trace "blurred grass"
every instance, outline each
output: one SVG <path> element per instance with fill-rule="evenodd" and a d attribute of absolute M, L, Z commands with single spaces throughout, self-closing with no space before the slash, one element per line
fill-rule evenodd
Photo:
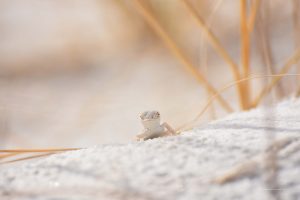
<path fill-rule="evenodd" d="M 136 110 L 158 107 L 162 110 L 169 106 L 169 120 L 178 120 L 176 126 L 182 125 L 180 130 L 198 121 L 216 98 L 221 106 L 212 109 L 212 116 L 216 116 L 223 110 L 231 113 L 234 109 L 245 110 L 259 106 L 273 90 L 277 90 L 272 100 L 265 100 L 270 104 L 293 95 L 300 95 L 300 80 L 299 76 L 292 82 L 285 79 L 280 84 L 281 78 L 290 76 L 289 72 L 299 73 L 300 46 L 299 1 L 259 0 L 224 1 L 160 0 L 113 0 L 63 1 L 59 2 L 30 0 L 25 3 L 20 0 L 0 1 L 0 29 L 4 33 L 0 38 L 0 129 L 1 145 L 16 146 L 24 145 L 25 139 L 32 145 L 51 144 L 50 139 L 55 142 L 67 143 L 72 145 L 98 143 L 106 137 L 114 141 L 127 131 L 128 140 L 136 130 L 132 128 Z M 15 149 L 0 151 L 1 163 L 18 161 L 35 158 L 73 149 Z M 278 187 L 277 170 L 277 151 L 275 147 L 265 160 L 267 177 L 266 186 L 271 188 Z M 183 113 L 182 107 L 187 107 L 189 102 L 178 104 L 180 96 L 188 96 L 187 100 L 200 98 L 205 100 L 205 94 L 195 91 L 191 77 L 195 78 L 207 92 L 208 103 L 203 106 L 191 106 L 192 112 Z M 266 132 L 270 145 L 276 139 L 275 134 Z M 225 96 L 223 92 L 231 87 L 236 87 L 236 92 Z M 140 56 L 146 61 L 146 68 L 138 63 Z M 280 199 L 280 192 L 270 192 L 275 199 Z M 270 78 L 259 85 L 256 78 Z M 177 59 L 185 70 L 177 69 Z M 186 124 L 196 113 L 200 111 L 192 122 Z M 176 56 L 169 56 L 164 46 Z M 78 138 L 76 142 L 69 142 L 71 137 Z M 150 52 L 157 52 L 149 61 Z M 228 79 L 235 82 L 228 85 Z M 26 153 L 39 153 L 32 156 Z M 203 46 L 205 50 L 198 53 Z M 276 17 L 271 13 L 279 13 Z M 155 79 L 160 75 L 163 79 Z M 165 100 L 156 102 L 158 98 Z M 204 60 L 199 65 L 198 60 Z M 215 24 L 210 23 L 214 18 Z M 41 120 L 42 115 L 47 119 Z"/>
<path fill-rule="evenodd" d="M 276 1 L 244 0 L 231 2 L 216 0 L 211 1 L 181 0 L 115 0 L 61 1 L 61 2 L 29 0 L 25 3 L 19 0 L 0 1 L 0 27 L 4 34 L 0 38 L 0 76 L 1 120 L 9 125 L 1 126 L 1 145 L 5 141 L 8 146 L 28 146 L 41 143 L 45 134 L 44 144 L 52 145 L 54 140 L 60 140 L 61 144 L 93 144 L 97 142 L 118 141 L 126 141 L 139 130 L 135 116 L 140 109 L 159 108 L 175 127 L 193 118 L 204 105 L 206 97 L 202 91 L 206 89 L 209 97 L 229 82 L 236 81 L 236 91 L 230 90 L 217 97 L 222 106 L 216 104 L 212 116 L 221 117 L 226 111 L 245 110 L 258 106 L 271 91 L 277 91 L 274 99 L 278 101 L 300 92 L 300 78 L 286 78 L 282 81 L 280 76 L 268 78 L 268 83 L 246 78 L 254 75 L 284 73 L 300 73 L 298 62 L 300 53 L 292 51 L 299 49 L 299 4 L 297 0 L 289 2 Z M 192 77 L 199 81 L 202 85 L 197 85 Z M 33 137 L 28 142 L 22 139 Z M 78 138 L 79 143 L 70 138 Z M 168 51 L 172 52 L 175 56 L 170 56 Z M 241 78 L 248 81 L 241 82 Z"/>
<path fill-rule="evenodd" d="M 221 105 L 211 110 L 212 116 L 217 116 L 223 110 L 233 113 L 234 109 L 246 110 L 259 106 L 275 88 L 277 95 L 265 100 L 270 104 L 292 95 L 300 95 L 300 78 L 296 77 L 297 84 L 291 87 L 286 78 L 284 84 L 279 84 L 280 79 L 290 76 L 291 69 L 295 67 L 294 72 L 299 73 L 300 46 L 299 31 L 299 4 L 297 0 L 291 2 L 292 12 L 283 12 L 283 2 L 271 0 L 243 0 L 231 2 L 181 0 L 143 0 L 121 1 L 95 0 L 54 3 L 49 1 L 39 2 L 32 0 L 20 6 L 18 0 L 0 2 L 0 29 L 7 33 L 0 39 L 0 71 L 1 79 L 0 86 L 3 91 L 0 95 L 0 128 L 1 146 L 24 146 L 22 138 L 27 137 L 31 147 L 43 144 L 52 145 L 50 141 L 66 143 L 76 146 L 80 144 L 97 144 L 109 137 L 114 143 L 118 137 L 127 132 L 128 139 L 133 136 L 130 132 L 138 133 L 133 127 L 134 116 L 139 109 L 164 109 L 168 106 L 170 114 L 167 121 L 177 119 L 176 127 L 181 131 L 195 125 L 213 103 L 216 98 Z M 36 158 L 74 149 L 55 149 L 44 148 L 30 150 L 26 149 L 0 150 L 0 164 Z M 279 184 L 277 169 L 277 158 L 278 148 L 273 148 L 265 161 L 267 178 L 264 183 L 270 188 L 277 188 Z M 207 97 L 199 91 L 201 100 L 207 98 L 208 102 L 202 106 L 191 106 L 192 112 L 183 113 L 180 107 L 187 107 L 189 102 L 178 104 L 180 96 L 188 96 L 188 100 L 197 99 L 191 77 L 195 78 L 201 85 L 196 87 L 206 89 Z M 39 12 L 49 13 L 57 8 L 61 10 L 60 19 L 52 21 Z M 276 133 L 266 132 L 267 139 L 271 145 L 276 138 Z M 282 12 L 281 22 L 272 16 L 273 9 Z M 21 23 L 27 38 L 17 35 Z M 236 92 L 225 96 L 224 91 L 235 86 Z M 275 199 L 280 199 L 280 192 L 269 191 Z M 258 86 L 256 78 L 270 78 Z M 149 52 L 158 52 L 150 61 L 145 58 L 150 56 Z M 138 60 L 141 56 L 147 62 L 141 67 Z M 177 69 L 177 59 L 185 70 Z M 168 56 L 168 52 L 163 50 L 165 46 L 175 57 Z M 283 49 L 273 49 L 278 42 Z M 41 15 L 40 21 L 35 19 L 37 12 Z M 212 27 L 212 19 L 219 22 Z M 45 120 L 39 120 L 43 114 L 47 116 Z M 158 98 L 166 100 L 155 104 Z M 290 55 L 288 59 L 282 63 L 286 55 Z M 206 50 L 198 53 L 204 45 Z M 72 136 L 75 142 L 69 142 Z M 160 75 L 163 79 L 155 79 Z M 224 10 L 224 6 L 231 7 Z M 34 11 L 32 16 L 29 11 Z M 186 93 L 189 88 L 191 93 Z M 199 59 L 204 61 L 197 63 Z"/>

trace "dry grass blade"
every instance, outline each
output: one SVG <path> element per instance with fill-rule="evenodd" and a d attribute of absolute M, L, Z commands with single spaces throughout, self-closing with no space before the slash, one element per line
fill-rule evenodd
<path fill-rule="evenodd" d="M 300 57 L 300 49 L 298 49 L 294 54 L 292 57 L 290 57 L 286 63 L 281 69 L 279 73 L 280 74 L 282 74 L 282 76 L 278 76 L 273 78 L 272 82 L 263 89 L 255 99 L 252 104 L 252 107 L 256 107 L 261 101 L 263 97 L 271 91 L 274 87 L 281 79 L 284 75 L 285 74 L 289 71 L 291 67 L 299 61 Z"/>
<path fill-rule="evenodd" d="M 203 37 L 201 37 L 200 46 L 200 56 L 201 66 L 204 70 L 204 75 L 206 75 L 207 74 L 209 70 L 208 63 L 208 58 L 207 45 L 205 45 L 205 38 Z M 208 17 L 207 24 L 208 29 L 211 29 L 213 22 L 214 17 L 223 2 L 223 0 L 218 0 Z M 212 119 L 216 119 L 216 112 L 214 104 L 211 104 L 210 109 L 210 118 Z M 206 98 L 208 101 L 210 97 L 210 93 L 207 92 L 206 94 Z"/>
<path fill-rule="evenodd" d="M 221 89 L 212 96 L 208 101 L 203 108 L 196 117 L 192 120 L 182 125 L 176 129 L 177 134 L 178 133 L 192 129 L 194 127 L 193 124 L 196 123 L 207 110 L 211 104 L 216 98 L 219 95 L 228 89 L 234 86 L 239 83 L 241 83 L 245 81 L 248 81 L 252 79 L 265 78 L 273 77 L 274 78 L 278 77 L 280 78 L 288 76 L 300 76 L 300 74 L 276 74 L 274 75 L 260 75 L 244 78 L 229 84 Z"/>
<path fill-rule="evenodd" d="M 5 153 L 4 155 L 0 155 L 0 159 L 3 159 L 15 156 L 21 153 Z"/>
<path fill-rule="evenodd" d="M 256 30 L 257 34 L 257 42 L 258 50 L 261 52 L 259 53 L 262 57 L 263 63 L 266 67 L 266 72 L 268 73 L 275 74 L 277 73 L 274 67 L 274 63 L 273 54 L 271 48 L 270 39 L 270 32 L 269 27 L 270 29 L 269 22 L 269 7 L 268 2 L 262 2 L 261 8 L 258 14 L 257 19 L 257 26 Z M 282 86 L 279 82 L 278 84 L 275 91 L 276 92 L 276 96 L 280 98 L 284 95 L 284 91 Z"/>
<path fill-rule="evenodd" d="M 4 164 L 16 162 L 21 161 L 32 159 L 37 158 L 43 157 L 51 155 L 58 153 L 61 153 L 59 152 L 53 152 L 51 153 L 45 153 L 37 155 L 29 156 L 21 158 L 10 160 L 2 162 L 0 162 L 0 164 Z"/>
<path fill-rule="evenodd" d="M 240 78 L 239 70 L 237 65 L 229 55 L 218 39 L 208 27 L 205 23 L 201 16 L 199 15 L 191 3 L 187 0 L 182 0 L 184 4 L 188 10 L 191 14 L 195 18 L 197 23 L 202 30 L 207 39 L 211 44 L 218 54 L 228 63 L 233 74 L 235 80 L 239 80 Z M 237 85 L 237 88 L 240 100 L 241 106 L 242 108 L 243 102 L 242 104 L 243 99 L 242 94 L 243 93 L 241 85 Z"/>
<path fill-rule="evenodd" d="M 296 97 L 299 97 L 300 95 L 300 87 L 296 93 Z"/>
<path fill-rule="evenodd" d="M 281 199 L 280 196 L 280 191 L 275 189 L 278 189 L 280 184 L 278 179 L 279 173 L 280 172 L 278 166 L 278 156 L 280 148 L 280 146 L 284 147 L 284 146 L 288 145 L 291 141 L 286 144 L 283 144 L 287 142 L 283 142 L 285 141 L 279 142 L 275 142 L 278 130 L 274 129 L 274 130 L 265 129 L 264 132 L 265 137 L 268 144 L 268 148 L 266 150 L 267 153 L 263 156 L 263 166 L 264 166 L 262 170 L 263 174 L 263 182 L 264 180 L 265 187 L 269 189 L 268 192 L 272 199 Z M 272 127 L 276 127 L 274 121 L 275 119 L 266 121 L 268 120 L 266 119 L 271 119 L 275 117 L 276 115 L 276 109 L 271 109 L 273 110 L 264 110 L 264 113 L 265 123 Z M 272 98 L 268 98 L 266 103 L 267 105 L 271 105 L 274 103 Z"/>
<path fill-rule="evenodd" d="M 240 19 L 241 23 L 241 55 L 242 67 L 243 71 L 242 76 L 243 78 L 248 77 L 250 73 L 250 69 L 249 64 L 250 60 L 249 56 L 250 52 L 250 38 L 248 28 L 247 8 L 247 1 L 245 0 L 240 0 L 240 9 L 241 15 Z M 243 110 L 244 109 L 248 109 L 250 104 L 250 88 L 249 90 L 250 85 L 248 81 L 244 81 L 241 85 L 243 89 L 242 94 L 242 101 L 241 101 Z"/>
<path fill-rule="evenodd" d="M 179 48 L 175 42 L 164 29 L 162 26 L 148 7 L 143 0 L 134 0 L 136 6 L 142 15 L 149 24 L 154 30 L 161 38 L 167 46 L 173 53 L 183 64 L 188 71 L 193 74 L 200 83 L 204 85 L 209 92 L 212 93 L 216 92 L 216 90 L 207 80 L 197 68 L 190 61 L 183 51 Z M 229 112 L 233 111 L 233 110 L 227 102 L 221 97 L 219 97 L 218 100 L 224 109 L 228 111 Z"/>
<path fill-rule="evenodd" d="M 298 0 L 293 0 L 293 21 L 294 37 L 295 45 L 296 49 L 300 48 L 300 15 L 299 11 L 300 7 L 300 1 Z M 296 85 L 299 87 L 296 94 L 298 97 L 300 94 L 300 77 L 296 77 L 298 78 L 296 80 L 298 84 Z M 298 63 L 297 68 L 297 73 L 300 73 L 300 66 Z"/>
<path fill-rule="evenodd" d="M 60 153 L 67 151 L 79 150 L 82 148 L 60 148 L 54 149 L 54 148 L 52 149 L 20 149 L 4 150 L 0 150 L 0 154 L 2 153 L 5 155 L 0 155 L 0 159 L 5 159 L 18 156 L 23 154 L 34 153 L 38 153 L 39 155 L 28 156 L 24 158 L 20 158 L 2 162 L 0 164 L 8 163 L 25 160 L 33 158 L 43 157 L 49 155 Z M 41 153 L 43 153 L 43 154 L 39 154 Z"/>
<path fill-rule="evenodd" d="M 260 1 L 261 0 L 253 0 L 253 2 L 251 6 L 250 11 L 248 23 L 248 29 L 249 33 L 252 33 L 253 30 L 255 25 L 257 14 L 259 9 Z"/>
<path fill-rule="evenodd" d="M 241 178 L 246 177 L 258 175 L 258 171 L 263 169 L 262 164 L 262 163 L 265 159 L 266 155 L 267 156 L 275 150 L 273 149 L 277 149 L 277 151 L 279 151 L 283 149 L 290 144 L 295 141 L 295 138 L 282 138 L 284 139 L 277 140 L 272 142 L 272 143 L 264 152 L 260 153 L 257 155 L 236 166 L 229 170 L 221 176 L 218 177 L 214 179 L 213 180 L 212 182 L 219 184 L 225 184 L 229 182 L 234 181 Z"/>
<path fill-rule="evenodd" d="M 82 148 L 50 148 L 48 149 L 20 149 L 4 150 L 0 150 L 0 153 L 30 153 L 47 152 L 55 152 L 68 151 L 79 150 Z"/>
<path fill-rule="evenodd" d="M 240 178 L 247 176 L 254 176 L 256 175 L 259 168 L 257 163 L 256 162 L 256 161 L 251 160 L 237 166 L 220 176 L 212 180 L 213 183 L 222 184 L 220 185 L 225 184 L 229 182 L 234 181 Z"/>

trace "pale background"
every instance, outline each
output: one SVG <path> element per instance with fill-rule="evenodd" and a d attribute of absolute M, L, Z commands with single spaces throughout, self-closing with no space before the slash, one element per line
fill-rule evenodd
<path fill-rule="evenodd" d="M 160 110 L 163 121 L 167 121 L 175 128 L 191 119 L 201 110 L 207 99 L 206 91 L 183 67 L 165 47 L 161 41 L 142 18 L 132 1 L 112 0 L 62 0 L 58 1 L 48 0 L 0 0 L 0 148 L 51 147 L 82 147 L 105 143 L 124 143 L 132 140 L 142 129 L 139 119 L 139 113 L 151 109 Z M 203 38 L 201 32 L 181 2 L 177 0 L 150 0 L 151 4 L 165 26 L 178 43 L 189 55 L 192 61 L 202 71 L 207 74 L 208 79 L 218 88 L 233 80 L 228 67 L 214 52 Z M 239 5 L 237 0 L 223 0 L 203 1 L 192 1 L 201 15 L 209 24 L 236 62 L 240 64 L 239 23 Z M 293 5 L 291 1 L 277 1 L 270 3 L 269 26 L 271 30 L 270 36 L 275 66 L 281 66 L 294 50 L 295 46 L 292 18 Z M 262 62 L 256 47 L 257 41 L 253 37 L 252 61 L 253 73 L 262 73 Z M 237 108 L 235 89 L 225 92 L 224 96 Z M 286 91 L 287 95 L 296 87 L 294 78 L 285 79 L 284 84 L 289 86 Z M 203 122 L 213 118 L 210 110 L 203 118 Z M 217 118 L 226 114 L 217 106 Z M 253 85 L 253 93 L 259 89 L 260 81 Z"/>

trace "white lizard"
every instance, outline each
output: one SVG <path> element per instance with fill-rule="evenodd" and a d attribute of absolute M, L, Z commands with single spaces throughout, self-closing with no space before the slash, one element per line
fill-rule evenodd
<path fill-rule="evenodd" d="M 155 138 L 160 137 L 171 135 L 176 135 L 175 129 L 174 131 L 173 128 L 165 122 L 162 124 L 160 124 L 160 113 L 157 111 L 145 111 L 140 115 L 141 121 L 144 127 L 144 129 L 143 133 L 136 136 L 137 141 L 141 141 Z"/>

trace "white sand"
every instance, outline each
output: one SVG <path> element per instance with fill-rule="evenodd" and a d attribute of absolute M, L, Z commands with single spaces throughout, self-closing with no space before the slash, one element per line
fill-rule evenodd
<path fill-rule="evenodd" d="M 222 120 L 217 121 L 175 137 L 170 137 L 155 139 L 143 142 L 132 142 L 125 145 L 102 145 L 92 148 L 55 155 L 37 160 L 32 160 L 12 166 L 0 166 L 0 199 L 129 199 L 216 199 L 271 199 L 270 189 L 275 189 L 283 199 L 300 199 L 300 104 L 300 100 L 293 99 L 281 103 L 268 109 L 259 108 L 248 112 L 234 114 Z M 276 134 L 277 141 L 287 141 L 280 150 L 278 154 L 278 188 L 270 188 L 265 183 L 267 173 L 264 169 L 265 161 L 263 154 L 269 142 L 266 137 L 267 133 Z M 253 162 L 248 172 L 224 184 L 219 184 L 211 181 L 221 177 L 229 171 L 248 161 Z"/>

